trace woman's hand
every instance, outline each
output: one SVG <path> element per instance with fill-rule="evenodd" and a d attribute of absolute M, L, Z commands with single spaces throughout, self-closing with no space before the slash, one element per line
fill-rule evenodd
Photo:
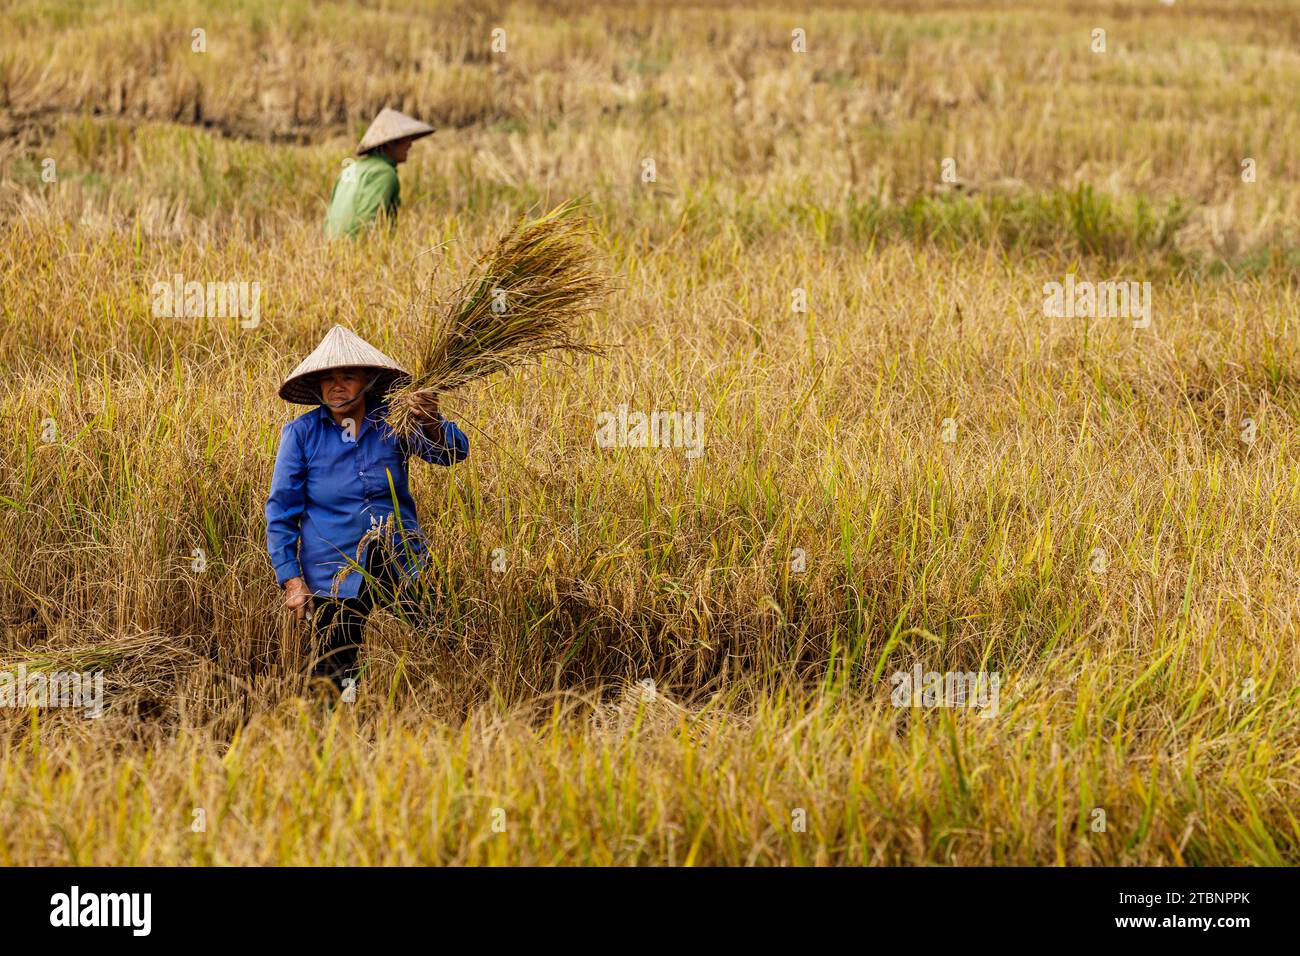
<path fill-rule="evenodd" d="M 443 426 L 445 421 L 438 406 L 436 397 L 422 409 L 422 430 L 425 436 L 437 450 L 446 450 L 446 434 Z"/>
<path fill-rule="evenodd" d="M 297 620 L 302 620 L 315 609 L 312 594 L 302 577 L 296 577 L 287 581 L 284 586 L 286 607 L 294 612 Z"/>

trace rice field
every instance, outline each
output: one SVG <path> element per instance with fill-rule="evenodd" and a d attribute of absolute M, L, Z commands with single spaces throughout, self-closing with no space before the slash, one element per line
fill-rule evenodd
<path fill-rule="evenodd" d="M 0 483 L 0 673 L 103 672 L 103 711 L 0 705 L 0 865 L 1289 865 L 1300 862 L 1300 344 L 1300 156 L 1300 7 L 1278 0 L 823 3 L 805 8 L 669 4 L 12 2 L 0 19 Z M 306 632 L 286 612 L 265 547 L 263 510 L 281 427 L 299 412 L 275 396 L 280 381 L 336 322 L 412 365 L 478 259 L 518 218 L 576 199 L 585 205 L 592 263 L 615 281 L 582 336 L 608 348 L 465 386 L 441 401 L 471 440 L 465 463 L 411 469 L 439 602 L 431 624 L 372 618 L 357 699 L 343 702 L 305 684 Z M 387 104 L 437 126 L 401 168 L 402 208 L 396 231 L 333 244 L 321 233 L 327 198 L 363 128 Z M 256 315 L 159 314 L 160 288 L 191 282 L 258 290 Z M 978 709 L 899 698 L 900 680 L 929 673 L 996 675 L 995 699 Z M 1047 287 L 1084 282 L 1147 285 L 1145 314 L 1048 308 Z M 625 425 L 637 413 L 695 423 L 659 448 L 636 441 Z"/>

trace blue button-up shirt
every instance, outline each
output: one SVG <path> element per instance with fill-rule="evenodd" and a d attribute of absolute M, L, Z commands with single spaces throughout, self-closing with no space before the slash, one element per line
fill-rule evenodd
<path fill-rule="evenodd" d="M 421 433 L 409 442 L 396 437 L 382 420 L 388 411 L 385 404 L 369 410 L 356 428 L 347 431 L 337 423 L 323 404 L 288 423 L 282 430 L 270 491 L 265 510 L 268 550 L 279 584 L 301 575 L 314 594 L 329 597 L 335 573 L 355 559 L 362 538 L 374 524 L 384 522 L 396 509 L 404 536 L 396 550 L 405 565 L 407 547 L 415 558 L 424 553 L 415 506 L 408 487 L 408 459 L 411 453 L 430 463 L 448 465 L 463 460 L 468 454 L 468 437 L 453 423 L 443 419 L 444 441 L 441 447 Z M 358 572 L 345 577 L 336 596 L 342 598 L 356 597 L 363 579 Z"/>

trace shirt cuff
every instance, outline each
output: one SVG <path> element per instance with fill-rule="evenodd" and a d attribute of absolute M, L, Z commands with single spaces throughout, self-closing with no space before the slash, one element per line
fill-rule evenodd
<path fill-rule="evenodd" d="M 301 567 L 298 559 L 294 558 L 281 563 L 276 566 L 275 570 L 278 582 L 281 587 L 288 581 L 296 577 L 302 577 Z"/>

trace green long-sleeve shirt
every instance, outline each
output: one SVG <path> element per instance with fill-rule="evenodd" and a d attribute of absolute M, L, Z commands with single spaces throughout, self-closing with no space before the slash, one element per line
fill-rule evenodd
<path fill-rule="evenodd" d="M 351 236 L 381 215 L 387 217 L 390 227 L 394 225 L 400 201 L 400 186 L 395 163 L 384 153 L 376 151 L 365 155 L 344 169 L 335 185 L 325 223 L 326 234 L 330 237 Z"/>

